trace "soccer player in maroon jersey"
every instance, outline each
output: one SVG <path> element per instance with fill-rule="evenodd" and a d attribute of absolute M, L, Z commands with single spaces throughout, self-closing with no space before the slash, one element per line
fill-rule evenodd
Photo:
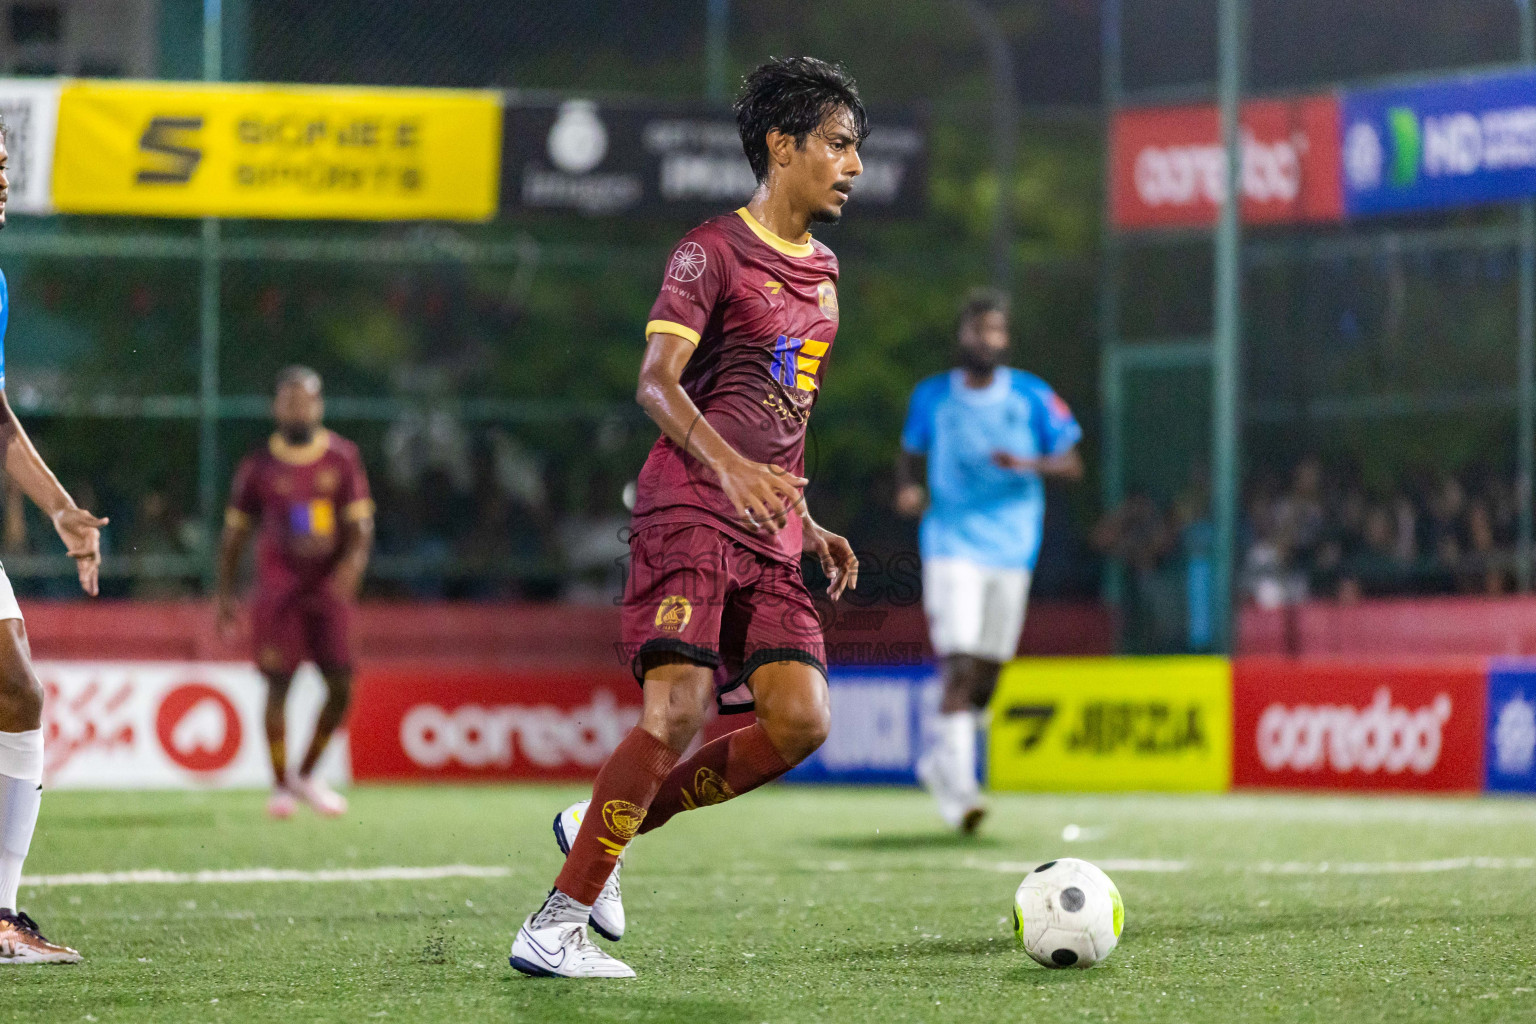
<path fill-rule="evenodd" d="M 818 556 L 834 600 L 857 581 L 858 563 L 848 541 L 814 522 L 802 497 L 806 422 L 824 379 L 838 320 L 838 260 L 808 230 L 814 222 L 837 222 L 862 165 L 857 151 L 869 129 L 854 81 L 841 67 L 804 57 L 766 62 L 749 76 L 735 107 L 743 145 L 759 185 L 746 206 L 695 227 L 673 251 L 647 330 L 636 400 L 663 431 L 640 473 L 632 526 L 631 567 L 624 598 L 621 637 L 643 691 L 643 716 L 599 772 L 591 799 L 558 814 L 554 831 L 568 858 L 543 906 L 523 923 L 512 946 L 511 965 L 527 974 L 569 977 L 633 977 L 631 968 L 597 948 L 585 933 L 589 922 L 609 939 L 620 939 L 625 926 L 617 866 L 628 842 L 684 811 L 734 798 L 780 776 L 820 747 L 830 726 L 821 628 L 799 566 L 803 552 Z M 712 695 L 724 713 L 756 711 L 754 724 L 704 746 L 682 764 L 679 757 L 698 732 Z"/>
<path fill-rule="evenodd" d="M 217 596 L 219 629 L 227 635 L 233 630 L 236 615 L 235 580 L 247 540 L 258 525 L 257 581 L 251 607 L 252 637 L 256 664 L 268 683 L 265 722 L 275 780 L 267 812 L 278 819 L 291 816 L 299 799 L 326 817 L 345 813 L 346 801 L 312 774 L 333 733 L 342 722 L 349 703 L 353 662 L 349 639 L 350 610 L 360 587 L 372 544 L 374 506 L 357 446 L 322 427 L 323 405 L 320 376 L 306 367 L 290 367 L 279 374 L 273 407 L 277 429 L 264 447 L 245 457 L 236 473 L 221 543 Z M 285 703 L 294 672 L 305 659 L 315 662 L 329 690 L 309 747 L 295 774 L 287 770 Z"/>

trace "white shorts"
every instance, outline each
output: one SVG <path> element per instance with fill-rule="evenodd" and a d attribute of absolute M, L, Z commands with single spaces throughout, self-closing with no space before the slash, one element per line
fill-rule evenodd
<path fill-rule="evenodd" d="M 13 619 L 22 619 L 23 616 L 10 582 L 2 567 L 0 567 L 0 620 Z"/>
<path fill-rule="evenodd" d="M 931 643 L 937 656 L 966 655 L 998 662 L 1010 661 L 1016 653 L 1026 614 L 1031 577 L 1029 570 L 988 567 L 959 558 L 926 559 L 923 564 L 923 602 L 929 625 Z"/>

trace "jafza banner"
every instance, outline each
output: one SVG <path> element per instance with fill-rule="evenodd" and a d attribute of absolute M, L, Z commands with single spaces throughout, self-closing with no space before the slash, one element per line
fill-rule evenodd
<path fill-rule="evenodd" d="M 1347 210 L 1350 216 L 1434 209 L 1536 196 L 1536 71 L 1518 71 L 1429 82 L 1411 86 L 1345 92 L 1343 100 L 1343 156 Z"/>
<path fill-rule="evenodd" d="M 44 720 L 45 784 L 50 788 L 92 788 L 115 789 L 263 787 L 272 782 L 263 722 L 266 684 L 250 664 L 197 662 L 38 662 L 34 667 L 45 691 Z M 298 759 L 308 745 L 312 724 L 324 698 L 323 684 L 311 668 L 305 668 L 296 676 L 288 698 L 290 758 Z M 322 776 L 335 783 L 347 780 L 347 736 L 338 733 L 318 767 Z"/>
<path fill-rule="evenodd" d="M 1488 673 L 1483 665 L 1389 664 L 1312 662 L 1254 658 L 1237 660 L 1234 670 L 1234 785 L 1241 787 L 1322 789 L 1471 791 L 1482 788 L 1484 779 L 1484 726 Z"/>
<path fill-rule="evenodd" d="M 64 213 L 201 217 L 488 220 L 495 215 L 499 177 L 501 106 L 498 92 L 149 82 L 69 81 L 60 92 L 53 184 L 55 207 Z"/>
<path fill-rule="evenodd" d="M 503 210 L 555 210 L 597 215 L 674 212 L 694 217 L 742 205 L 757 186 L 744 154 L 734 118 L 728 110 L 638 103 L 610 103 L 578 98 L 554 98 L 514 94 L 507 98 L 505 113 L 502 198 Z M 860 154 L 865 168 L 854 184 L 852 203 L 861 216 L 911 217 L 922 213 L 926 196 L 926 138 L 921 125 L 911 117 L 877 118 Z"/>
<path fill-rule="evenodd" d="M 1215 223 L 1226 192 L 1226 161 L 1221 139 L 1218 107 L 1212 105 L 1125 109 L 1116 113 L 1110 132 L 1111 212 L 1115 226 L 1122 229 L 1205 227 Z M 1245 222 L 1255 224 L 1336 222 L 1341 219 L 1343 207 L 1339 163 L 1339 103 L 1331 94 L 1292 99 L 1248 101 L 1241 106 L 1242 214 Z"/>
<path fill-rule="evenodd" d="M 1225 791 L 1230 781 L 1232 730 L 1231 668 L 1225 659 L 1210 657 L 1169 657 L 1165 658 L 1053 658 L 1017 660 L 1004 667 L 992 705 L 988 752 L 989 782 L 997 790 L 1107 791 L 1114 790 Z"/>

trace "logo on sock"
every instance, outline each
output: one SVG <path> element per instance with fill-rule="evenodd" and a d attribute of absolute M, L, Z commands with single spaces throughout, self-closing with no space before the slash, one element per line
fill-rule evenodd
<path fill-rule="evenodd" d="M 603 806 L 603 819 L 609 830 L 626 843 L 636 835 L 646 815 L 646 810 L 630 802 L 622 800 L 609 800 Z"/>
<path fill-rule="evenodd" d="M 722 776 L 708 766 L 699 768 L 695 776 L 692 795 L 695 802 L 689 809 L 694 809 L 699 806 L 710 806 L 732 799 L 737 795 Z M 686 790 L 683 796 L 688 797 Z"/>
<path fill-rule="evenodd" d="M 686 627 L 691 617 L 691 603 L 684 596 L 674 595 L 665 598 L 659 605 L 655 619 L 656 627 L 667 632 L 678 633 Z"/>

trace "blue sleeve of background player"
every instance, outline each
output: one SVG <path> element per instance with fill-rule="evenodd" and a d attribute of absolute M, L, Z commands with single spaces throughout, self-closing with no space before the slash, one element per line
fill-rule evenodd
<path fill-rule="evenodd" d="M 1032 417 L 1039 451 L 1047 456 L 1061 455 L 1073 448 L 1082 439 L 1082 430 L 1070 408 L 1050 387 L 1035 377 L 1026 384 L 1034 415 Z"/>
<path fill-rule="evenodd" d="M 0 391 L 5 388 L 5 379 L 4 343 L 10 308 L 8 292 L 8 285 L 3 272 L 0 272 Z"/>
<path fill-rule="evenodd" d="M 904 451 L 914 455 L 926 455 L 931 445 L 934 426 L 934 415 L 942 393 L 943 377 L 926 379 L 918 385 L 910 399 L 908 413 L 901 435 L 901 444 Z"/>

